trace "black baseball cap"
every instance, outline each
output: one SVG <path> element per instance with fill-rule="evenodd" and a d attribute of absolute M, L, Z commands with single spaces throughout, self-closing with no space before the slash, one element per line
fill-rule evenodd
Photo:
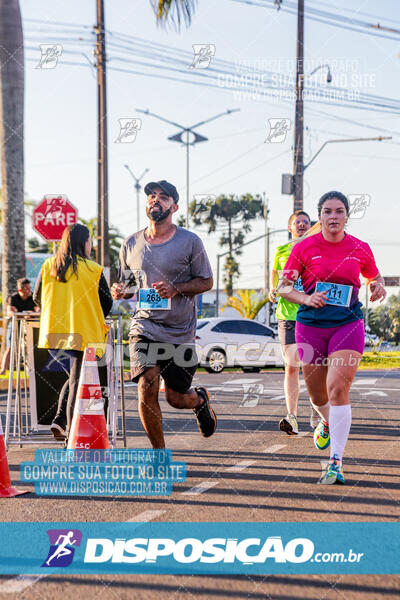
<path fill-rule="evenodd" d="M 157 187 L 161 188 L 164 192 L 173 198 L 175 203 L 178 203 L 179 199 L 179 195 L 175 186 L 165 180 L 161 180 L 157 182 L 150 182 L 145 185 L 144 191 L 147 196 Z"/>

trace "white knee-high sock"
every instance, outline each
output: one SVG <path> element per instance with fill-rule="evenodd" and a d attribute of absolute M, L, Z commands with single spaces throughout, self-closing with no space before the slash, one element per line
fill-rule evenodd
<path fill-rule="evenodd" d="M 335 454 L 342 460 L 343 455 L 348 438 L 351 425 L 352 412 L 350 403 L 345 405 L 337 406 L 331 406 L 330 411 L 329 427 L 330 431 L 330 457 L 332 458 Z"/>
<path fill-rule="evenodd" d="M 330 410 L 330 406 L 329 402 L 328 402 L 320 407 L 312 402 L 311 403 L 315 410 L 316 410 L 323 420 L 329 423 L 330 415 L 329 417 Z"/>

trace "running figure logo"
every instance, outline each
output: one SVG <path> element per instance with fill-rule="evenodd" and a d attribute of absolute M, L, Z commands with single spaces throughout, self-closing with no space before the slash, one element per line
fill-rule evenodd
<path fill-rule="evenodd" d="M 278 118 L 272 118 L 268 119 L 269 131 L 268 135 L 264 143 L 281 143 L 285 141 L 287 134 L 291 127 L 291 120 L 286 118 L 276 119 Z"/>
<path fill-rule="evenodd" d="M 53 69 L 57 66 L 58 62 L 63 50 L 63 46 L 60 44 L 39 44 L 41 55 L 38 65 L 34 68 L 39 69 Z"/>
<path fill-rule="evenodd" d="M 371 199 L 370 195 L 366 194 L 348 194 L 349 206 L 349 219 L 360 219 L 364 217 L 367 208 L 370 204 L 370 199 Z"/>
<path fill-rule="evenodd" d="M 250 408 L 258 405 L 260 398 L 264 391 L 264 386 L 259 383 L 251 383 L 249 384 L 243 384 L 243 398 L 240 407 L 246 407 Z"/>
<path fill-rule="evenodd" d="M 50 545 L 48 555 L 45 561 L 41 566 L 44 567 L 66 567 L 71 564 L 75 553 L 75 548 L 80 546 L 82 538 L 82 531 L 75 529 L 56 529 L 52 530 L 46 530 L 49 537 Z"/>
<path fill-rule="evenodd" d="M 121 118 L 123 119 L 118 119 L 120 128 L 119 134 L 114 143 L 132 143 L 136 140 L 137 132 L 141 129 L 142 125 L 142 120 L 138 118 Z"/>
<path fill-rule="evenodd" d="M 194 218 L 200 218 L 200 217 L 204 220 L 210 218 L 213 209 L 215 204 L 216 195 L 210 194 L 194 194 L 195 205 Z"/>
<path fill-rule="evenodd" d="M 192 64 L 188 67 L 191 69 L 205 69 L 210 65 L 211 59 L 215 54 L 216 50 L 216 46 L 213 44 L 193 44 L 194 57 Z"/>

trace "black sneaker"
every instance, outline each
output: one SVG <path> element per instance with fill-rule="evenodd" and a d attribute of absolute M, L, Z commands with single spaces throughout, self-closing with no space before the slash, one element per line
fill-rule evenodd
<path fill-rule="evenodd" d="M 204 399 L 204 403 L 199 407 L 193 409 L 196 416 L 199 428 L 201 432 L 204 437 L 210 437 L 215 432 L 217 425 L 217 418 L 212 408 L 211 407 L 209 394 L 206 388 L 202 387 L 196 387 L 195 390 L 200 397 Z"/>
<path fill-rule="evenodd" d="M 66 439 L 67 437 L 65 429 L 65 424 L 63 424 L 61 420 L 56 417 L 50 427 L 52 433 L 54 437 L 57 441 L 62 441 Z"/>

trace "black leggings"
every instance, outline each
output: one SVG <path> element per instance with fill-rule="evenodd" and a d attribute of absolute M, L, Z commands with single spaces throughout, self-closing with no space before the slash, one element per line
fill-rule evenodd
<path fill-rule="evenodd" d="M 68 352 L 69 358 L 69 371 L 65 366 L 65 364 L 58 361 L 62 366 L 65 372 L 69 373 L 69 378 L 65 383 L 61 390 L 59 397 L 57 413 L 55 419 L 62 426 L 67 426 L 67 430 L 70 430 L 78 387 L 83 358 L 83 351 L 74 351 L 69 351 L 62 351 L 63 358 Z M 107 370 L 107 366 L 103 365 L 98 367 L 100 383 L 104 405 L 105 415 L 107 419 L 108 401 L 109 393 L 108 393 Z M 57 350 L 50 351 L 57 361 Z"/>

